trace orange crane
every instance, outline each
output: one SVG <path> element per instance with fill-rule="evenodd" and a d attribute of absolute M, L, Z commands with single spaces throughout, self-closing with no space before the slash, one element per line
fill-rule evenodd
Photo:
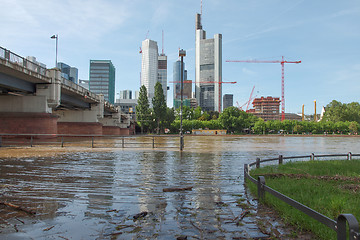
<path fill-rule="evenodd" d="M 285 120 L 285 104 L 284 83 L 284 67 L 285 63 L 295 63 L 297 64 L 302 62 L 300 61 L 288 61 L 284 60 L 284 56 L 283 55 L 281 60 L 226 60 L 226 62 L 238 62 L 257 63 L 280 63 L 282 68 L 282 72 L 281 91 L 281 119 L 282 121 Z"/>

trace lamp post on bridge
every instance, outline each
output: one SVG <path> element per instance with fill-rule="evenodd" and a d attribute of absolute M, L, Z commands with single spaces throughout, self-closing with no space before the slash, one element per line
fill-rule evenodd
<path fill-rule="evenodd" d="M 182 151 L 184 147 L 183 131 L 182 127 L 182 123 L 183 107 L 183 82 L 184 78 L 183 61 L 183 57 L 186 56 L 186 51 L 182 49 L 180 50 L 179 51 L 179 55 L 181 58 L 181 73 L 180 90 L 181 99 L 180 104 L 180 151 Z"/>
<path fill-rule="evenodd" d="M 58 34 L 51 36 L 51 39 L 56 39 L 56 53 L 55 66 L 57 69 L 57 62 L 58 48 Z"/>

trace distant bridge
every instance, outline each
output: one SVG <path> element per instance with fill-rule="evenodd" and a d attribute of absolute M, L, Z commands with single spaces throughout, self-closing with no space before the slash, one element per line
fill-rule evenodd
<path fill-rule="evenodd" d="M 60 69 L 56 68 L 50 69 L 45 68 L 18 55 L 4 48 L 0 47 L 0 133 L 32 134 L 69 134 L 128 135 L 133 133 L 133 125 L 127 115 L 121 113 L 120 108 L 115 106 L 104 100 L 103 95 L 98 95 L 62 77 Z"/>

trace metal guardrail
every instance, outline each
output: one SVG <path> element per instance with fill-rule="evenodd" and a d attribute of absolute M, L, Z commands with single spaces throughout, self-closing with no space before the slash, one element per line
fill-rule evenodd
<path fill-rule="evenodd" d="M 337 233 L 337 239 L 340 240 L 346 239 L 348 234 L 350 240 L 356 240 L 360 239 L 359 223 L 355 217 L 351 214 L 341 214 L 337 217 L 336 221 L 308 207 L 273 189 L 266 185 L 264 176 L 259 176 L 257 180 L 250 176 L 250 167 L 256 165 L 256 168 L 260 168 L 261 163 L 273 161 L 278 161 L 278 164 L 282 164 L 284 159 L 307 159 L 314 160 L 315 158 L 332 157 L 343 157 L 345 156 L 347 160 L 351 160 L 353 156 L 360 156 L 360 154 L 353 154 L 350 152 L 347 154 L 339 154 L 319 155 L 315 155 L 313 152 L 311 155 L 299 156 L 284 157 L 280 154 L 278 158 L 265 159 L 261 160 L 258 157 L 255 162 L 248 164 L 244 164 L 244 182 L 245 184 L 247 179 L 257 185 L 258 195 L 259 201 L 263 202 L 265 199 L 265 192 L 267 192 L 286 203 L 311 217 L 321 223 L 333 230 Z M 349 231 L 347 234 L 347 222 Z"/>
<path fill-rule="evenodd" d="M 73 146 L 77 144 L 81 144 L 81 146 L 93 148 L 110 148 L 106 145 L 111 145 L 110 149 L 111 148 L 176 148 L 180 148 L 177 146 L 178 140 L 174 141 L 175 145 L 167 147 L 168 143 L 163 143 L 155 140 L 160 137 L 163 138 L 179 138 L 179 135 L 135 135 L 125 136 L 103 135 L 80 135 L 58 134 L 0 134 L 0 147 L 26 146 L 33 147 L 43 145 L 64 147 L 67 146 Z M 122 141 L 113 143 L 104 143 L 100 140 L 104 140 L 106 139 L 117 139 Z M 137 138 L 144 138 L 144 141 L 132 141 Z"/>
<path fill-rule="evenodd" d="M 0 47 L 0 58 L 5 59 L 12 63 L 16 64 L 22 67 L 37 73 L 43 76 L 47 77 L 46 74 L 46 67 L 44 67 L 38 64 L 28 60 L 27 59 L 16 54 L 2 47 Z"/>

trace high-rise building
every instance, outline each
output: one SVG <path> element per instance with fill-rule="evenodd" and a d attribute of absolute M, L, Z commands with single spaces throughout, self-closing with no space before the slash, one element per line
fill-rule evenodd
<path fill-rule="evenodd" d="M 154 96 L 154 88 L 156 83 L 158 79 L 158 47 L 156 42 L 149 39 L 145 39 L 142 43 L 142 60 L 141 81 L 141 85 L 145 86 L 147 90 L 149 100 L 151 103 L 151 100 Z"/>
<path fill-rule="evenodd" d="M 229 107 L 233 106 L 233 94 L 224 94 L 223 99 L 223 110 Z"/>
<path fill-rule="evenodd" d="M 167 56 L 164 54 L 158 55 L 158 49 L 157 42 L 149 39 L 145 39 L 142 43 L 142 60 L 141 81 L 141 85 L 145 86 L 147 90 L 149 102 L 151 103 L 152 99 L 154 96 L 155 89 L 154 89 L 156 82 L 161 82 L 163 89 L 166 102 L 167 94 Z"/>
<path fill-rule="evenodd" d="M 66 79 L 71 81 L 77 84 L 78 84 L 78 69 L 74 67 L 69 66 L 69 65 L 62 62 L 58 62 L 57 64 L 57 68 L 59 68 L 61 72 L 62 77 L 66 78 Z"/>
<path fill-rule="evenodd" d="M 91 91 L 97 94 L 103 94 L 105 100 L 113 104 L 115 99 L 115 68 L 111 61 L 112 60 L 90 60 L 90 64 L 89 85 L 90 91 Z"/>
<path fill-rule="evenodd" d="M 217 111 L 221 112 L 222 108 L 222 91 L 221 87 L 222 75 L 222 34 L 215 34 L 213 39 L 206 39 L 206 31 L 202 29 L 201 20 L 201 14 L 196 15 L 195 58 L 195 90 L 197 102 L 202 109 L 206 111 Z"/>
<path fill-rule="evenodd" d="M 159 81 L 162 85 L 163 90 L 165 98 L 165 103 L 167 100 L 167 56 L 163 53 L 158 56 L 158 83 Z"/>
<path fill-rule="evenodd" d="M 124 91 L 120 91 L 120 99 L 132 99 L 132 91 L 130 90 L 122 90 Z"/>

